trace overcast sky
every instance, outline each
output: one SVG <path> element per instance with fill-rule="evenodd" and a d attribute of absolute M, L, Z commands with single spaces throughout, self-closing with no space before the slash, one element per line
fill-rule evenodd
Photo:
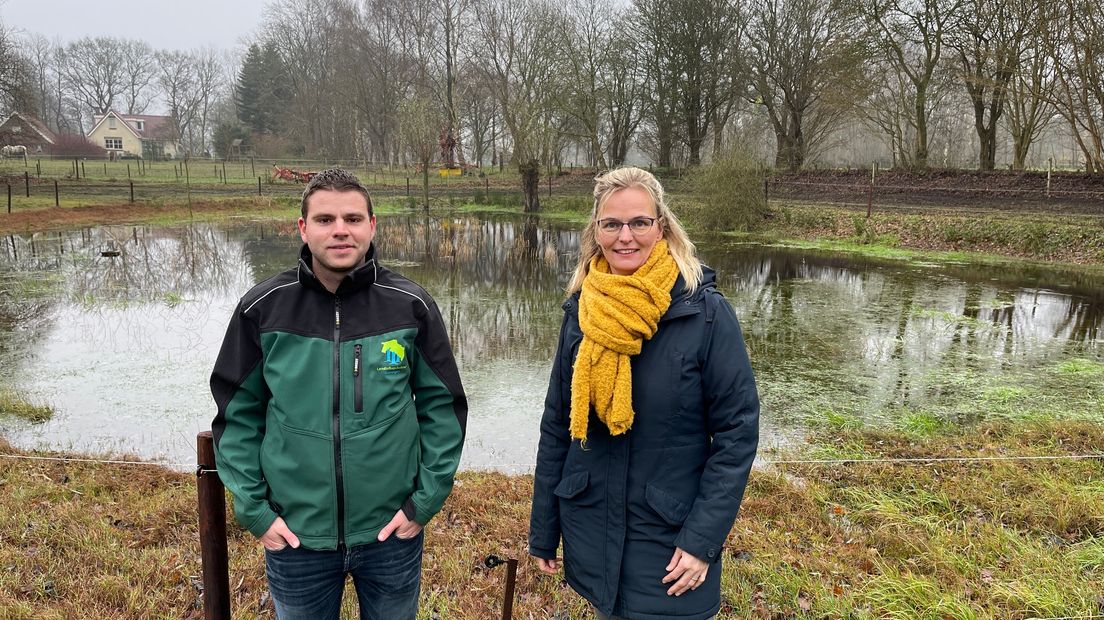
<path fill-rule="evenodd" d="M 51 39 L 59 38 L 65 43 L 86 36 L 110 36 L 145 40 L 156 49 L 190 49 L 208 46 L 228 50 L 238 49 L 241 42 L 250 37 L 260 24 L 266 0 L 0 0 L 0 19 L 7 28 L 41 34 Z"/>

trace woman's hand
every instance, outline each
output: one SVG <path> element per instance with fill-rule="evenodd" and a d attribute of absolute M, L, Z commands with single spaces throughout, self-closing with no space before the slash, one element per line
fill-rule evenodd
<path fill-rule="evenodd" d="M 559 568 L 559 559 L 555 558 L 551 559 L 540 558 L 534 556 L 537 562 L 538 568 L 543 572 L 547 574 L 555 574 Z"/>
<path fill-rule="evenodd" d="M 680 596 L 684 591 L 697 589 L 705 580 L 709 565 L 705 562 L 677 547 L 666 569 L 668 573 L 661 582 L 666 583 L 675 582 L 667 591 L 668 595 Z"/>

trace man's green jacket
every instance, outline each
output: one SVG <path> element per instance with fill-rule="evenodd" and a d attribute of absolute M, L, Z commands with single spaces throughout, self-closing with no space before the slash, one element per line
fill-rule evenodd
<path fill-rule="evenodd" d="M 298 266 L 255 286 L 241 300 L 232 317 L 210 381 L 218 412 L 212 424 L 218 473 L 232 493 L 238 523 L 257 536 L 264 534 L 279 515 L 307 549 L 327 549 L 371 543 L 401 507 L 407 517 L 425 525 L 440 509 L 451 490 L 464 439 L 467 404 L 442 318 L 436 304 L 421 287 L 378 264 L 373 244 L 364 265 L 348 275 L 334 294 L 326 290 L 311 270 L 311 255 L 304 245 Z"/>

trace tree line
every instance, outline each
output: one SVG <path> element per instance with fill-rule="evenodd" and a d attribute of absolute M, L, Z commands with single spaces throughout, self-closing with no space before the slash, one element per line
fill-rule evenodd
<path fill-rule="evenodd" d="M 940 164 L 933 147 L 946 142 L 950 120 L 967 121 L 976 136 L 978 169 L 994 169 L 999 143 L 1011 142 L 1013 168 L 1024 168 L 1031 146 L 1043 132 L 1065 126 L 1087 171 L 1104 174 L 1104 22 L 1104 3 L 1095 0 L 648 0 L 293 0 L 271 4 L 240 63 L 214 52 L 157 52 L 142 42 L 96 37 L 60 45 L 33 34 L 16 46 L 10 32 L 0 35 L 0 95 L 9 107 L 27 107 L 61 131 L 83 128 L 89 115 L 117 105 L 124 112 L 142 112 L 156 96 L 166 104 L 191 152 L 223 152 L 234 137 L 274 154 L 396 162 L 511 163 L 531 185 L 540 171 L 575 158 L 600 168 L 622 164 L 634 146 L 658 166 L 695 165 L 729 148 L 770 145 L 767 159 L 780 168 L 799 170 L 837 142 L 842 124 L 858 123 L 884 142 L 894 165 L 919 169 Z"/>

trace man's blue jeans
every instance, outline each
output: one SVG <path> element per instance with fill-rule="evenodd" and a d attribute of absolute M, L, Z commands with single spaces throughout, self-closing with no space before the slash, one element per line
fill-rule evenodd
<path fill-rule="evenodd" d="M 288 547 L 276 552 L 265 551 L 268 582 L 279 620 L 338 620 L 346 575 L 352 575 L 362 620 L 415 620 L 420 589 L 421 564 L 424 531 L 416 536 L 404 541 L 393 534 L 384 542 L 358 546 L 344 550 L 320 551 Z"/>

